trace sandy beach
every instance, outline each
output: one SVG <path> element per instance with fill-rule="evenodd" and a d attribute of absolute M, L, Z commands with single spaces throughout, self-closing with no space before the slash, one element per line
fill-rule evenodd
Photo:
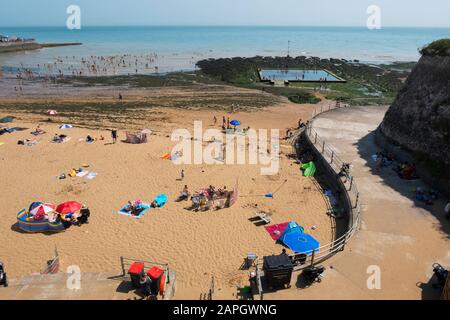
<path fill-rule="evenodd" d="M 213 128 L 213 116 L 218 117 L 218 129 L 223 115 L 239 119 L 243 125 L 255 128 L 278 128 L 283 137 L 287 128 L 296 126 L 299 118 L 306 119 L 314 106 L 290 104 L 286 99 L 260 111 L 235 113 L 231 115 L 221 111 L 189 110 L 178 108 L 153 108 L 139 112 L 140 122 L 125 121 L 119 130 L 119 141 L 125 138 L 125 128 L 150 128 L 153 132 L 146 144 L 134 145 L 121 142 L 112 145 L 107 123 L 97 122 L 102 129 L 95 129 L 95 118 L 79 127 L 67 117 L 55 116 L 52 123 L 44 122 L 49 116 L 21 112 L 1 111 L 0 116 L 12 114 L 17 118 L 10 126 L 28 129 L 0 136 L 1 176 L 3 185 L 7 187 L 2 194 L 0 204 L 0 242 L 11 245 L 3 246 L 1 255 L 8 268 L 9 277 L 18 277 L 41 271 L 56 246 L 62 258 L 62 268 L 77 264 L 83 272 L 120 272 L 119 257 L 125 256 L 167 263 L 177 272 L 177 298 L 198 299 L 199 295 L 207 291 L 212 274 L 216 280 L 216 288 L 230 298 L 237 285 L 245 285 L 249 272 L 238 270 L 248 252 L 253 252 L 260 256 L 280 253 L 283 247 L 272 239 L 262 226 L 256 226 L 249 220 L 258 209 L 270 212 L 273 224 L 295 220 L 324 245 L 333 239 L 332 222 L 326 213 L 327 205 L 322 192 L 314 179 L 302 176 L 299 166 L 286 156 L 292 152 L 292 147 L 285 142 L 281 143 L 280 173 L 273 176 L 261 176 L 259 165 L 175 165 L 170 161 L 161 159 L 161 155 L 171 150 L 175 143 L 170 140 L 170 132 L 176 128 L 185 128 L 192 131 L 194 120 L 202 120 L 205 128 Z M 79 227 L 74 226 L 59 234 L 25 234 L 15 230 L 16 214 L 36 199 L 54 203 L 75 200 L 88 205 L 91 210 L 90 223 Z M 234 187 L 238 180 L 239 199 L 233 207 L 218 211 L 194 212 L 187 210 L 188 202 L 175 203 L 174 199 L 178 196 L 184 185 L 188 185 L 191 192 L 210 185 Z M 169 196 L 169 203 L 161 209 L 152 209 L 140 219 L 115 214 L 128 200 L 140 199 L 149 202 L 160 192 Z M 90 166 L 86 169 L 98 174 L 93 180 L 77 177 L 58 180 L 57 176 L 85 164 Z M 55 133 L 63 133 L 71 137 L 70 141 L 60 144 L 49 143 Z M 48 133 L 35 138 L 30 133 L 38 124 Z M 17 145 L 17 140 L 34 139 L 40 142 L 32 146 Z M 278 189 L 285 179 L 287 181 L 273 199 L 260 196 Z M 88 134 L 96 138 L 106 137 L 91 144 L 84 141 Z M 73 129 L 61 130 L 57 127 L 65 122 L 74 124 Z M 228 94 L 239 94 L 246 90 L 227 87 Z M 179 182 L 181 168 L 185 170 L 185 180 Z M 168 93 L 164 89 L 154 94 Z M 79 99 L 98 99 L 87 96 Z M 159 120 L 153 115 L 164 115 Z"/>

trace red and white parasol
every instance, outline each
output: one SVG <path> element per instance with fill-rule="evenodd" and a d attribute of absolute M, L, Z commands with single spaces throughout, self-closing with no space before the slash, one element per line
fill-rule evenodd
<path fill-rule="evenodd" d="M 34 216 L 39 215 L 44 215 L 54 211 L 56 207 L 55 205 L 47 203 L 44 203 L 37 206 L 30 211 L 30 214 Z"/>

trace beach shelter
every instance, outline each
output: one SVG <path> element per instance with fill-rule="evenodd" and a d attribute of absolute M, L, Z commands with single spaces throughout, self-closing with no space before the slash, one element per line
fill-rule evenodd
<path fill-rule="evenodd" d="M 291 223 L 290 223 L 280 238 L 280 240 L 293 251 L 297 253 L 311 254 L 314 250 L 315 251 L 320 247 L 320 243 L 311 235 L 303 232 L 303 228 L 294 222 L 291 226 Z"/>
<path fill-rule="evenodd" d="M 68 124 L 64 124 L 59 127 L 61 129 L 67 129 L 72 128 L 72 125 Z"/>
<path fill-rule="evenodd" d="M 301 166 L 302 171 L 303 169 L 304 176 L 309 177 L 315 176 L 314 175 L 316 171 L 316 167 L 313 161 L 310 162 L 306 163 Z"/>
<path fill-rule="evenodd" d="M 64 226 L 62 222 L 56 222 L 52 223 L 45 219 L 37 221 L 29 217 L 27 211 L 24 209 L 18 213 L 17 218 L 17 227 L 23 231 L 31 233 L 42 232 L 60 232 L 65 230 Z"/>
<path fill-rule="evenodd" d="M 75 201 L 70 201 L 60 204 L 56 207 L 56 211 L 59 213 L 63 214 L 72 213 L 77 211 L 81 209 L 82 206 L 83 205 Z"/>
<path fill-rule="evenodd" d="M 56 115 L 58 112 L 55 110 L 47 110 L 47 113 L 50 115 Z"/>
<path fill-rule="evenodd" d="M 136 144 L 146 143 L 147 141 L 147 133 L 146 133 L 143 131 L 135 133 L 127 132 L 126 133 L 126 138 L 125 142 L 127 143 Z"/>

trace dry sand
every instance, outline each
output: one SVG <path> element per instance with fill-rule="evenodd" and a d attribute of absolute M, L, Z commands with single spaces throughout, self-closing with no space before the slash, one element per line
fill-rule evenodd
<path fill-rule="evenodd" d="M 48 133 L 38 137 L 39 143 L 32 147 L 17 145 L 19 139 L 35 139 L 30 133 L 41 119 L 49 118 L 15 113 L 20 119 L 9 126 L 24 127 L 28 130 L 0 136 L 0 151 L 2 192 L 0 196 L 0 259 L 6 264 L 10 278 L 24 276 L 41 270 L 46 260 L 52 257 L 54 246 L 58 247 L 64 269 L 73 264 L 80 266 L 83 272 L 120 272 L 119 256 L 125 256 L 168 263 L 177 273 L 177 298 L 198 299 L 200 294 L 207 291 L 212 274 L 216 280 L 216 290 L 231 295 L 235 286 L 247 283 L 248 271 L 238 270 L 248 252 L 254 252 L 259 256 L 277 254 L 284 248 L 275 243 L 262 227 L 258 227 L 248 220 L 256 212 L 252 205 L 257 204 L 259 208 L 271 212 L 273 223 L 295 220 L 324 245 L 333 239 L 332 222 L 326 212 L 327 206 L 322 194 L 314 180 L 302 176 L 298 165 L 285 156 L 292 151 L 290 146 L 282 146 L 279 175 L 262 177 L 259 165 L 187 165 L 179 166 L 160 158 L 163 153 L 169 152 L 174 144 L 167 136 L 175 128 L 186 128 L 192 131 L 193 120 L 203 120 L 205 127 L 212 127 L 212 119 L 215 114 L 220 125 L 223 115 L 240 119 L 244 126 L 255 128 L 279 128 L 283 137 L 286 128 L 296 126 L 299 118 L 307 119 L 314 106 L 290 104 L 286 102 L 257 112 L 242 112 L 234 115 L 206 110 L 185 110 L 164 108 L 147 110 L 149 114 L 164 113 L 164 119 L 150 122 L 146 126 L 155 131 L 146 144 L 132 145 L 120 142 L 110 145 L 110 132 L 76 127 L 68 130 L 58 130 L 61 118 L 55 118 L 58 123 L 42 123 L 40 127 Z M 72 199 L 87 204 L 91 210 L 90 223 L 81 227 L 73 227 L 60 234 L 26 234 L 13 230 L 17 212 L 36 200 L 58 203 Z M 238 179 L 240 197 L 233 207 L 219 211 L 193 212 L 186 210 L 189 202 L 177 203 L 173 202 L 186 183 L 191 191 L 209 185 L 233 187 Z M 117 210 L 129 200 L 138 199 L 149 201 L 159 193 L 166 193 L 170 200 L 164 208 L 151 210 L 140 220 L 116 214 Z M 57 176 L 85 163 L 90 164 L 88 170 L 99 173 L 92 181 L 76 177 L 58 181 Z M 53 144 L 49 142 L 55 133 L 69 134 L 71 140 L 62 144 Z M 90 144 L 78 141 L 88 134 L 98 137 L 102 135 L 107 139 Z M 258 195 L 273 192 L 286 178 L 286 183 L 272 200 Z M 185 181 L 177 181 L 182 168 L 186 173 Z M 124 138 L 124 131 L 119 131 L 120 140 Z"/>

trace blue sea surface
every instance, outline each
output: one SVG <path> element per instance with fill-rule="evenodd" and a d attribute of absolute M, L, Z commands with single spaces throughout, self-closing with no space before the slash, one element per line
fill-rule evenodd
<path fill-rule="evenodd" d="M 201 59 L 209 58 L 259 55 L 264 56 L 301 55 L 325 58 L 342 58 L 371 63 L 383 63 L 397 61 L 414 61 L 419 59 L 418 49 L 434 40 L 450 36 L 450 28 L 384 28 L 380 30 L 371 30 L 359 27 L 212 27 L 152 26 L 154 27 L 85 27 L 80 30 L 70 30 L 58 27 L 0 27 L 0 34 L 19 36 L 25 38 L 34 38 L 41 43 L 82 42 L 81 46 L 49 48 L 42 50 L 0 55 L 0 67 L 34 67 L 38 64 L 51 63 L 56 59 L 70 56 L 74 60 L 96 56 L 117 56 L 126 54 L 132 56 L 158 55 L 157 63 L 160 72 L 195 68 L 195 62 Z"/>

